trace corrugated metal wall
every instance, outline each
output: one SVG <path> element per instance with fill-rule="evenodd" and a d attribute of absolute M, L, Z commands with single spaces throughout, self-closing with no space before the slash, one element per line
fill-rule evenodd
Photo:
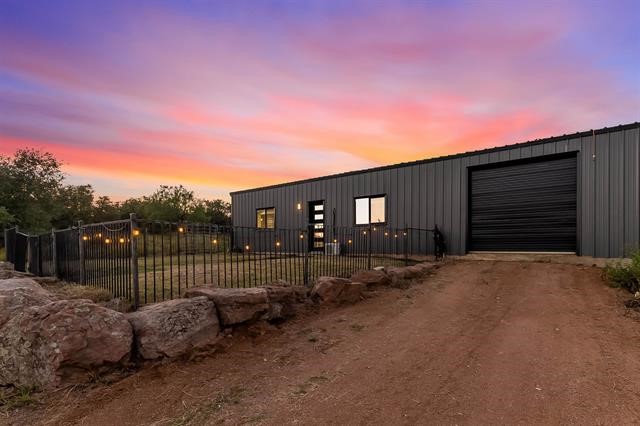
<path fill-rule="evenodd" d="M 578 249 L 580 254 L 599 257 L 621 257 L 626 249 L 639 246 L 640 237 L 640 123 L 595 131 L 595 135 L 584 133 L 444 158 L 279 186 L 263 189 L 232 193 L 232 211 L 234 226 L 255 226 L 255 210 L 262 207 L 276 207 L 276 223 L 279 228 L 304 228 L 307 224 L 308 201 L 325 200 L 326 226 L 354 226 L 354 197 L 382 194 L 387 194 L 387 220 L 390 227 L 432 228 L 436 223 L 446 235 L 449 254 L 465 254 L 467 249 L 468 204 L 468 167 L 484 164 L 570 152 L 578 152 Z M 301 213 L 296 208 L 299 201 L 304 206 Z M 430 241 L 427 250 L 432 253 L 433 247 Z M 336 223 L 332 223 L 333 209 Z"/>

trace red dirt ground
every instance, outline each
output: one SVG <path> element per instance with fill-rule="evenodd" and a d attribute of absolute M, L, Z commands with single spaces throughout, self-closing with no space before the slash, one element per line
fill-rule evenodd
<path fill-rule="evenodd" d="M 434 274 L 407 290 L 385 289 L 358 305 L 323 309 L 269 330 L 262 336 L 234 336 L 227 351 L 195 361 L 178 362 L 146 368 L 112 385 L 95 385 L 91 388 L 62 391 L 44 399 L 42 406 L 15 412 L 0 421 L 11 424 L 72 424 L 95 425 L 146 424 L 160 425 L 211 424 L 623 424 L 640 423 L 640 325 L 635 314 L 627 313 L 621 302 L 624 294 L 603 284 L 600 269 L 582 266 L 539 263 L 484 261 L 447 263 Z"/>

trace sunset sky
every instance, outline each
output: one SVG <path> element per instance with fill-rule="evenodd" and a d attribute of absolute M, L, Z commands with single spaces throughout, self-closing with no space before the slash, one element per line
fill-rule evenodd
<path fill-rule="evenodd" d="M 118 199 L 148 193 L 161 184 L 183 184 L 204 197 L 228 197 L 229 191 L 351 170 L 454 153 L 640 120 L 640 1 L 563 2 L 459 1 L 403 2 L 381 1 L 301 1 L 297 2 L 239 1 L 62 1 L 0 0 L 0 154 L 7 155 L 24 146 L 46 149 L 64 161 L 69 183 L 91 183 L 98 193 Z"/>

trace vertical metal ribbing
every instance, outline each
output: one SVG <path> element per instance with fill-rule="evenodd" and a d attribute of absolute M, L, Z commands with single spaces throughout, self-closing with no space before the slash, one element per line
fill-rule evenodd
<path fill-rule="evenodd" d="M 135 213 L 130 213 L 130 247 L 131 251 L 130 255 L 131 259 L 131 270 L 133 293 L 134 291 L 133 299 L 134 309 L 138 308 L 140 304 L 139 289 L 138 262 L 137 249 L 137 236 L 135 235 L 135 231 L 137 228 L 137 221 Z"/>

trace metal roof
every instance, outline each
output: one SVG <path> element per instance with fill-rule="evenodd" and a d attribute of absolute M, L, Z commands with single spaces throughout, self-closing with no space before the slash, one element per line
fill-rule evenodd
<path fill-rule="evenodd" d="M 263 190 L 294 185 L 322 180 L 384 170 L 390 169 L 407 167 L 432 162 L 494 152 L 509 149 L 516 147 L 530 146 L 552 142 L 565 139 L 589 136 L 593 134 L 599 134 L 636 128 L 640 128 L 640 122 L 633 122 L 635 123 L 623 124 L 612 127 L 606 127 L 598 129 L 578 132 L 571 134 L 567 134 L 513 144 L 460 153 L 407 162 L 405 162 L 371 168 L 345 172 L 283 183 L 248 189 L 230 192 L 231 195 Z"/>

